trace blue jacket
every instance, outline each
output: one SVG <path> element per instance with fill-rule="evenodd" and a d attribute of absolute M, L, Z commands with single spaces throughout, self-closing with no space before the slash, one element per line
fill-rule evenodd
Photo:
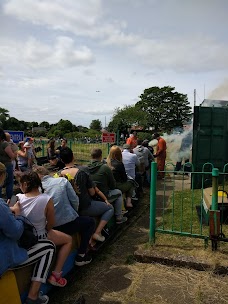
<path fill-rule="evenodd" d="M 55 227 L 68 223 L 75 220 L 79 216 L 77 212 L 79 204 L 79 199 L 74 190 L 71 184 L 65 177 L 60 177 L 56 178 L 47 175 L 42 178 L 42 185 L 45 191 L 45 193 L 52 197 L 54 205 L 55 213 Z"/>
<path fill-rule="evenodd" d="M 15 217 L 8 206 L 4 201 L 4 200 L 0 198 L 0 276 L 8 269 L 12 268 L 18 265 L 28 259 L 27 250 L 18 246 L 17 241 L 22 234 L 24 228 L 23 225 L 23 221 L 15 218 Z"/>

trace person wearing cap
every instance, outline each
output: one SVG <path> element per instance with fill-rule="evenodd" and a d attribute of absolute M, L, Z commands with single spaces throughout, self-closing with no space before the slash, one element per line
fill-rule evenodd
<path fill-rule="evenodd" d="M 145 165 L 146 175 L 147 183 L 149 186 L 150 182 L 150 172 L 151 162 L 155 161 L 154 160 L 153 152 L 154 152 L 153 148 L 151 147 L 149 147 L 149 139 L 148 141 L 147 139 L 142 142 L 142 145 L 144 148 L 146 159 Z"/>
<path fill-rule="evenodd" d="M 27 137 L 25 142 L 24 147 L 27 151 L 28 163 L 28 168 L 32 168 L 33 164 L 34 164 L 35 156 L 34 147 L 33 143 L 34 139 L 30 137 Z"/>
<path fill-rule="evenodd" d="M 166 141 L 159 135 L 161 134 L 155 133 L 153 137 L 155 140 L 156 138 L 158 142 L 157 147 L 156 153 L 154 155 L 157 159 L 157 167 L 158 171 L 164 171 L 165 167 L 166 153 Z M 158 179 L 163 179 L 165 175 L 165 173 L 163 172 L 158 172 Z"/>

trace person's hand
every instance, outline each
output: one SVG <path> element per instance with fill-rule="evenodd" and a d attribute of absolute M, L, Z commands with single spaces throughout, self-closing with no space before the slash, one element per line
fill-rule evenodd
<path fill-rule="evenodd" d="M 111 205 L 111 203 L 109 203 L 109 202 L 106 198 L 105 202 L 107 205 Z"/>
<path fill-rule="evenodd" d="M 17 201 L 13 207 L 10 207 L 11 210 L 16 216 L 20 215 L 20 203 L 18 202 Z"/>

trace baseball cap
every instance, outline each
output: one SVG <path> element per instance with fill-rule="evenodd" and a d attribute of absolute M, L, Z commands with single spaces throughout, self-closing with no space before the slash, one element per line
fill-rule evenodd
<path fill-rule="evenodd" d="M 24 144 L 24 147 L 30 148 L 31 146 L 28 141 Z"/>

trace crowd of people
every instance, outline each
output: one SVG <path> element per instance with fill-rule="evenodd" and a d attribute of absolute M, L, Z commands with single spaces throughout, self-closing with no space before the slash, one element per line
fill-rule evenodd
<path fill-rule="evenodd" d="M 96 148 L 91 151 L 91 160 L 88 166 L 76 166 L 73 152 L 67 145 L 67 141 L 63 139 L 60 146 L 55 149 L 55 140 L 50 140 L 47 150 L 49 162 L 55 165 L 60 161 L 59 170 L 54 176 L 45 166 L 39 166 L 35 164 L 36 154 L 32 138 L 27 138 L 25 142 L 20 142 L 17 149 L 5 132 L 0 128 L 0 191 L 4 183 L 6 190 L 6 203 L 1 197 L 0 202 L 1 215 L 0 220 L 0 276 L 8 269 L 21 267 L 25 265 L 34 264 L 31 286 L 25 304 L 31 304 L 48 303 L 48 296 L 39 294 L 41 283 L 47 282 L 55 286 L 63 287 L 68 283 L 62 272 L 63 266 L 72 248 L 72 234 L 80 233 L 80 243 L 74 265 L 81 266 L 91 263 L 90 250 L 96 250 L 96 244 L 105 241 L 104 229 L 109 220 L 114 216 L 117 226 L 128 221 L 127 212 L 133 208 L 134 200 L 138 200 L 143 191 L 143 186 L 150 183 L 150 163 L 157 158 L 158 170 L 164 171 L 166 152 L 166 144 L 164 139 L 157 134 L 154 135 L 158 142 L 156 154 L 148 144 L 149 140 L 143 141 L 134 133 L 121 148 L 116 145 L 112 146 L 106 159 L 102 158 L 102 149 Z M 38 238 L 38 243 L 28 249 L 22 248 L 18 242 L 23 232 L 23 218 L 27 218 L 34 227 L 33 231 Z M 15 175 L 20 187 L 20 193 L 16 194 L 16 204 L 13 200 L 13 179 L 16 165 L 19 173 Z M 54 268 L 50 271 L 57 245 L 58 247 Z M 164 173 L 160 172 L 159 178 L 163 178 Z"/>

